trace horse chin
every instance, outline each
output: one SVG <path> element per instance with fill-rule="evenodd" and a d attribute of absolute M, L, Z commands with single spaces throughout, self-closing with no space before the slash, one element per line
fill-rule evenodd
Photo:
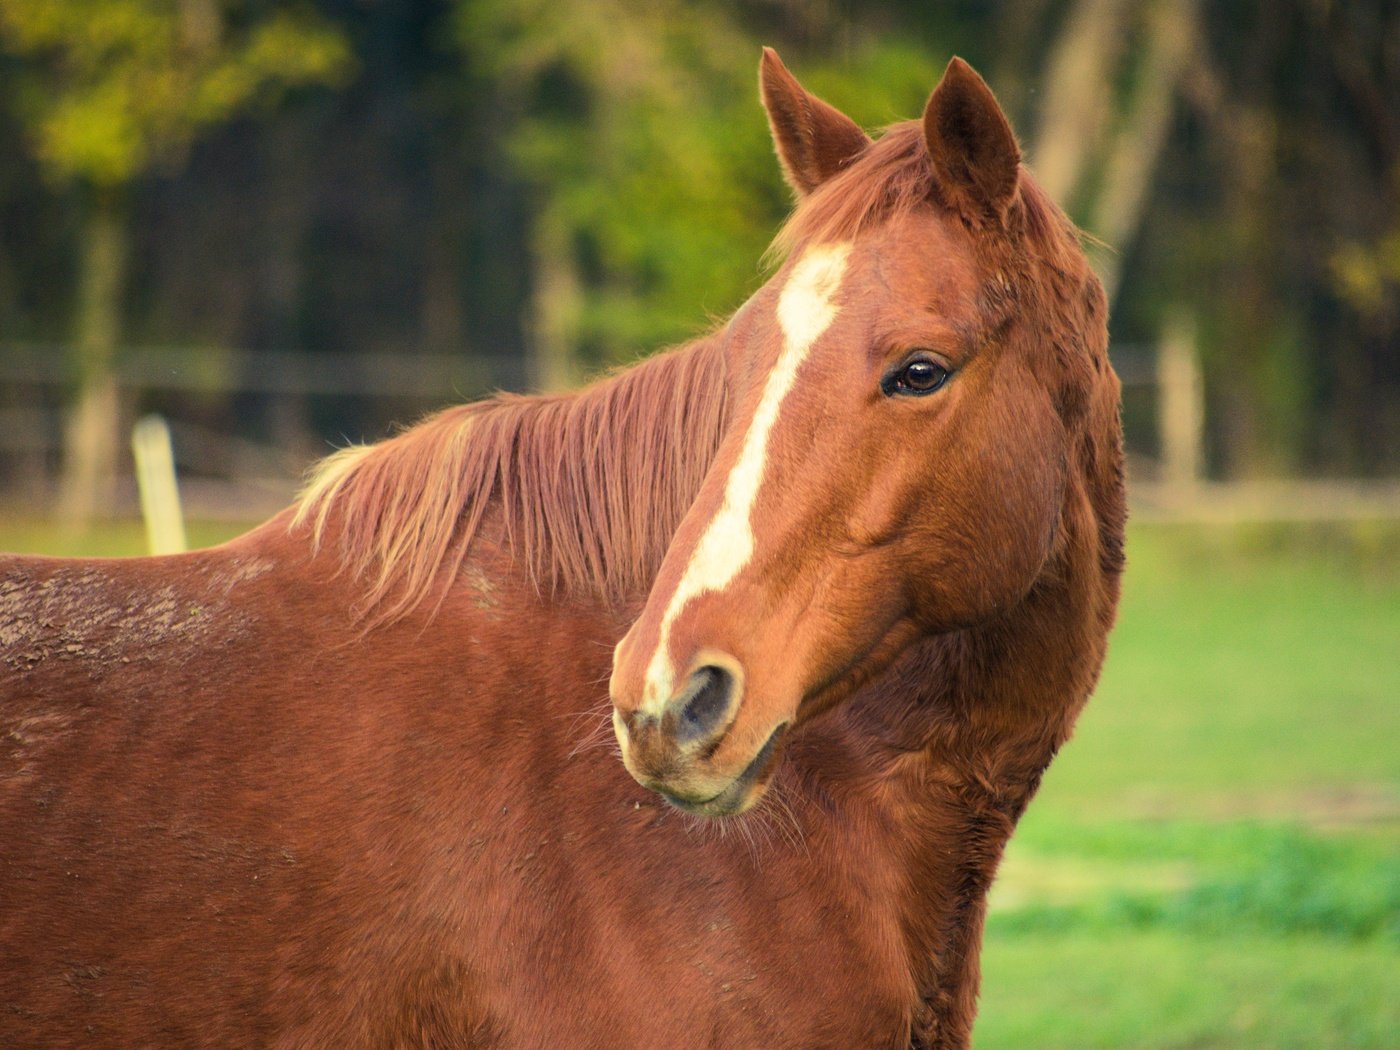
<path fill-rule="evenodd" d="M 781 757 L 781 740 L 789 723 L 784 722 L 774 729 L 768 739 L 745 768 L 722 790 L 708 799 L 695 799 L 677 795 L 659 787 L 654 789 L 671 805 L 687 813 L 708 818 L 720 818 L 737 816 L 749 810 L 761 800 Z"/>

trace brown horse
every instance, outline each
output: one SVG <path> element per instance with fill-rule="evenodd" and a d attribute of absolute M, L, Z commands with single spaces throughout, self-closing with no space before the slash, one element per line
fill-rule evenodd
<path fill-rule="evenodd" d="M 721 330 L 566 397 L 506 398 L 450 409 L 382 444 L 333 456 L 297 508 L 219 549 L 125 562 L 6 557 L 0 571 L 0 1046 L 952 1047 L 970 1040 L 985 895 L 1008 837 L 1095 682 L 1117 601 L 1124 519 L 1117 381 L 1107 361 L 1104 299 L 1071 227 L 1021 167 L 1014 136 L 985 83 L 955 59 L 922 114 L 873 142 L 845 116 L 806 92 L 768 51 L 760 81 L 779 156 L 801 202 L 780 240 L 787 261 Z"/>

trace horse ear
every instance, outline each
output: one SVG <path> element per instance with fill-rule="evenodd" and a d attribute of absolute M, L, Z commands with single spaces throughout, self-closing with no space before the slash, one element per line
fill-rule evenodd
<path fill-rule="evenodd" d="M 954 56 L 927 103 L 922 120 L 925 143 L 948 203 L 972 219 L 990 214 L 1002 219 L 1018 185 L 1020 151 L 1009 123 L 987 84 L 965 61 Z"/>
<path fill-rule="evenodd" d="M 788 182 L 800 196 L 806 195 L 844 167 L 871 142 L 857 124 L 841 112 L 805 90 L 784 65 L 773 48 L 764 47 L 760 66 L 760 90 L 777 151 Z"/>

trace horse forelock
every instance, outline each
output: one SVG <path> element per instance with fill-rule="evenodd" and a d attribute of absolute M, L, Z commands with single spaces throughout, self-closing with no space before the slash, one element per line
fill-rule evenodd
<path fill-rule="evenodd" d="M 614 603 L 646 589 L 709 467 L 725 427 L 728 396 L 723 357 L 712 338 L 649 359 L 573 395 L 524 397 L 509 395 L 447 409 L 376 445 L 348 447 L 326 458 L 313 472 L 299 500 L 291 528 L 307 528 L 315 550 L 325 549 L 366 586 L 359 612 L 368 626 L 399 619 L 423 603 L 440 579 L 454 577 L 490 510 L 500 518 L 500 538 L 541 592 L 583 591 Z"/>
<path fill-rule="evenodd" d="M 800 245 L 854 240 L 863 230 L 897 218 L 922 206 L 946 207 L 919 121 L 905 121 L 891 126 L 840 172 L 801 200 L 770 246 L 771 254 L 787 255 Z M 1010 237 L 1007 246 L 1019 257 L 1080 278 L 1093 276 L 1081 250 L 1082 233 L 1044 192 L 1028 169 L 1021 167 L 1016 204 L 1008 216 Z M 998 242 L 995 236 L 978 237 L 978 246 L 991 250 Z"/>
<path fill-rule="evenodd" d="M 1002 225 L 981 223 L 971 241 L 987 278 L 983 303 L 989 314 L 1006 313 L 1016 300 L 1019 313 L 1037 316 L 1054 336 L 1024 345 L 1024 351 L 1037 366 L 1067 416 L 1075 415 L 1107 368 L 1106 304 L 1101 286 L 1083 250 L 1083 241 L 1094 239 L 1080 231 L 1040 186 L 1029 169 L 1021 167 L 1015 196 Z M 802 199 L 770 247 L 771 255 L 793 254 L 808 245 L 854 240 L 863 230 L 894 222 L 918 209 L 931 209 L 958 223 L 942 191 L 918 120 L 893 124 L 842 170 Z"/>

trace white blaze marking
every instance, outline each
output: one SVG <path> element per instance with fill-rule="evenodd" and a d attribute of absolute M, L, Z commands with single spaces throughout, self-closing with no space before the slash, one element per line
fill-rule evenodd
<path fill-rule="evenodd" d="M 812 248 L 796 263 L 778 300 L 777 317 L 783 336 L 783 348 L 767 378 L 762 395 L 736 461 L 727 479 L 722 504 L 702 535 L 661 619 L 656 650 L 646 672 L 642 709 L 657 714 L 674 693 L 674 672 L 669 653 L 669 635 L 674 622 L 691 598 L 726 587 L 752 557 L 754 546 L 751 518 L 765 468 L 769 436 L 777 420 L 782 403 L 793 386 L 798 370 L 819 337 L 828 329 L 838 312 L 833 300 L 843 278 L 851 245 L 838 244 Z"/>

